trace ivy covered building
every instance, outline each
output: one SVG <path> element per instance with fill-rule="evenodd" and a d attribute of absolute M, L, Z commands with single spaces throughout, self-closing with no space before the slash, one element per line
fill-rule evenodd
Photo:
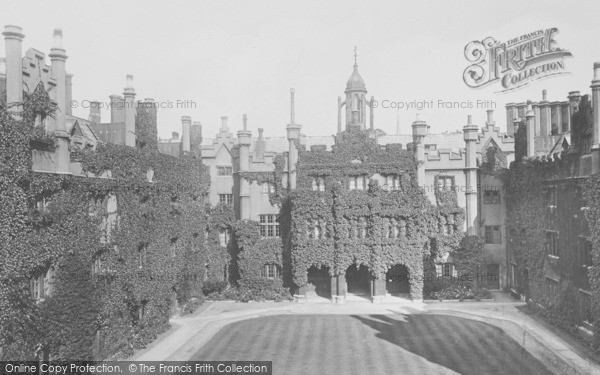
<path fill-rule="evenodd" d="M 516 159 L 506 174 L 508 253 L 510 264 L 510 290 L 520 295 L 551 322 L 566 329 L 577 332 L 594 343 L 597 348 L 600 344 L 598 317 L 600 312 L 599 241 L 600 230 L 599 223 L 600 181 L 597 176 L 600 171 L 600 63 L 595 63 L 590 95 L 581 95 L 579 91 L 571 91 L 564 102 L 547 102 L 545 91 L 542 101 L 506 105 L 508 114 L 514 121 Z"/>
<path fill-rule="evenodd" d="M 158 152 L 156 133 L 156 108 L 150 101 L 136 101 L 130 75 L 124 92 L 122 117 L 101 125 L 98 106 L 93 106 L 89 119 L 74 117 L 70 110 L 72 77 L 66 71 L 67 54 L 62 44 L 62 30 L 54 30 L 54 45 L 49 54 L 51 64 L 47 66 L 45 54 L 32 48 L 22 53 L 24 34 L 19 26 L 6 26 L 3 32 L 6 55 L 0 61 L 0 263 L 0 360 L 84 360 L 123 357 L 144 346 L 168 328 L 169 317 L 201 296 L 202 281 L 206 276 L 207 253 L 204 229 L 207 225 L 205 203 L 210 178 L 200 159 L 190 155 L 175 158 Z"/>
<path fill-rule="evenodd" d="M 411 133 L 387 135 L 375 128 L 375 116 L 365 83 L 355 65 L 342 96 L 337 99 L 338 122 L 336 136 L 312 136 L 303 134 L 301 125 L 297 122 L 292 88 L 290 121 L 285 127 L 286 137 L 267 136 L 261 128 L 253 135 L 246 115 L 240 120 L 240 131 L 233 132 L 228 117 L 222 117 L 219 131 L 214 138 L 204 137 L 207 127 L 182 116 L 182 136 L 160 142 L 161 151 L 174 155 L 183 149 L 198 153 L 211 174 L 210 202 L 213 207 L 228 206 L 234 212 L 235 220 L 218 228 L 221 246 L 229 252 L 231 259 L 229 275 L 280 278 L 297 293 L 311 293 L 316 289 L 332 299 L 343 300 L 347 293 L 365 295 L 376 301 L 391 294 L 411 295 L 415 300 L 420 298 L 424 280 L 436 276 L 459 277 L 461 261 L 453 254 L 464 236 L 477 236 L 484 242 L 482 258 L 472 276 L 478 286 L 493 289 L 508 289 L 509 263 L 506 250 L 506 200 L 501 174 L 514 158 L 514 137 L 499 130 L 490 110 L 483 128 L 472 124 L 470 118 L 459 134 L 432 134 L 426 122 L 418 119 L 411 126 Z M 366 210 L 377 203 L 378 207 L 398 206 L 403 199 L 420 202 L 427 215 L 385 209 L 386 214 Z M 301 200 L 317 198 L 326 202 L 312 207 L 315 212 L 299 212 L 314 203 L 298 204 Z M 247 224 L 249 237 L 243 238 L 236 234 L 235 225 Z M 364 200 L 353 209 L 346 196 Z M 348 271 L 355 276 L 359 286 L 345 278 Z M 425 229 L 415 223 L 427 219 L 430 225 Z M 376 252 L 388 252 L 387 259 L 377 259 Z M 410 241 L 397 233 L 412 233 Z M 355 209 L 364 216 L 349 215 Z M 359 228 L 363 228 L 365 237 L 360 238 Z M 411 276 L 416 284 L 411 290 Z M 412 257 L 422 260 L 413 264 Z M 417 215 L 408 220 L 408 213 Z M 412 266 L 416 270 L 408 277 Z"/>

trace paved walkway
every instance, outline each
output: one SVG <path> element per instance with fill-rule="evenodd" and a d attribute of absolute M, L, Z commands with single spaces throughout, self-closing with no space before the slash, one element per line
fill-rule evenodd
<path fill-rule="evenodd" d="M 351 302 L 344 304 L 303 303 L 285 302 L 244 303 L 222 302 L 211 303 L 193 316 L 171 319 L 172 329 L 160 337 L 152 345 L 127 359 L 136 361 L 167 360 L 187 360 L 214 336 L 223 327 L 237 321 L 273 315 L 292 314 L 335 314 L 358 315 L 389 314 L 416 314 L 420 313 L 452 315 L 485 322 L 500 327 L 519 342 L 523 347 L 545 363 L 557 374 L 600 374 L 600 366 L 580 355 L 567 343 L 561 338 L 518 310 L 525 303 L 513 300 L 506 295 L 494 302 L 467 302 L 415 303 L 409 302 L 372 304 L 368 302 Z"/>

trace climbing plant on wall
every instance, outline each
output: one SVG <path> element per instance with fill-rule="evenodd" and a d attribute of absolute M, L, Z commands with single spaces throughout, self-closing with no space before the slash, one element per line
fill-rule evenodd
<path fill-rule="evenodd" d="M 96 150 L 84 152 L 80 159 L 86 177 L 32 172 L 31 140 L 36 118 L 52 115 L 54 108 L 45 92 L 37 90 L 31 95 L 24 95 L 21 119 L 14 119 L 5 103 L 0 103 L 0 205 L 4 208 L 0 213 L 0 345 L 4 358 L 35 359 L 48 355 L 54 359 L 88 359 L 130 354 L 134 348 L 143 346 L 167 328 L 169 314 L 175 300 L 181 303 L 200 293 L 206 255 L 202 239 L 206 223 L 204 200 L 209 181 L 207 172 L 199 159 L 189 158 L 176 159 L 161 154 L 153 147 L 135 148 L 101 143 Z M 32 282 L 40 276 L 50 275 L 43 290 L 32 294 Z M 150 129 L 156 125 L 154 116 L 139 116 L 138 127 Z M 116 211 L 108 212 L 109 201 L 116 201 Z"/>
<path fill-rule="evenodd" d="M 435 256 L 429 247 L 430 239 L 435 238 L 440 244 L 435 251 L 449 250 L 457 245 L 461 235 L 459 229 L 445 234 L 439 226 L 439 218 L 451 214 L 457 221 L 450 224 L 460 228 L 464 216 L 456 201 L 456 191 L 443 193 L 437 207 L 431 204 L 416 181 L 417 164 L 413 152 L 396 145 L 381 146 L 365 132 L 359 130 L 340 133 L 331 152 L 323 146 L 313 146 L 310 151 L 301 148 L 299 155 L 297 190 L 290 195 L 291 207 L 291 266 L 294 284 L 301 286 L 308 282 L 307 271 L 311 266 L 327 266 L 331 275 L 343 274 L 351 264 L 363 264 L 370 268 L 373 277 L 382 278 L 390 267 L 396 264 L 404 264 L 409 270 L 411 298 L 422 298 L 424 259 Z M 382 181 L 393 181 L 393 186 L 387 183 Z M 322 181 L 325 188 L 320 188 Z"/>

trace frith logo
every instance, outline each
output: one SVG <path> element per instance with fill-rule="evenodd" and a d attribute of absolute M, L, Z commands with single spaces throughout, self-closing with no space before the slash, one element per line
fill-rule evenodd
<path fill-rule="evenodd" d="M 503 89 L 497 92 L 510 91 L 524 86 L 535 80 L 553 75 L 566 74 L 564 58 L 573 55 L 568 51 L 557 47 L 554 35 L 559 32 L 557 28 L 550 28 L 545 30 L 539 30 L 521 36 L 502 43 L 491 37 L 487 37 L 481 41 L 473 41 L 466 45 L 464 52 L 465 58 L 473 64 L 466 68 L 463 74 L 464 83 L 473 88 L 479 88 L 499 80 Z"/>

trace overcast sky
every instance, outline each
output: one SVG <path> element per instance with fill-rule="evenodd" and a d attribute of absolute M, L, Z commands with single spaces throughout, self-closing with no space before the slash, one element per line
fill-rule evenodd
<path fill-rule="evenodd" d="M 549 93 L 549 100 L 565 100 L 569 90 L 589 91 L 593 62 L 600 59 L 600 2 L 596 1 L 410 1 L 341 1 L 87 1 L 4 1 L 0 18 L 3 23 L 22 26 L 25 36 L 24 49 L 35 48 L 47 54 L 52 45 L 53 28 L 63 28 L 68 72 L 73 74 L 73 99 L 81 103 L 86 100 L 107 101 L 110 94 L 122 94 L 127 74 L 133 74 L 137 99 L 152 98 L 159 102 L 173 102 L 173 108 L 159 110 L 159 136 L 166 137 L 181 128 L 180 116 L 189 115 L 204 125 L 204 137 L 214 137 L 222 116 L 227 114 L 232 132 L 241 129 L 242 114 L 247 113 L 249 126 L 255 135 L 258 127 L 265 127 L 265 136 L 284 136 L 289 117 L 289 88 L 296 89 L 296 117 L 306 135 L 331 135 L 337 131 L 337 97 L 342 96 L 347 80 L 352 72 L 354 45 L 358 48 L 359 70 L 366 83 L 368 94 L 380 101 L 466 101 L 489 100 L 496 103 L 497 125 L 505 129 L 504 103 L 514 101 L 539 100 L 544 87 Z M 539 80 L 522 89 L 500 95 L 498 83 L 478 90 L 467 87 L 461 77 L 468 64 L 463 54 L 466 43 L 490 36 L 503 42 L 537 29 L 559 28 L 556 38 L 558 46 L 572 52 L 573 57 L 566 60 L 567 69 L 572 74 Z M 469 113 L 479 126 L 485 122 L 485 109 L 434 109 L 421 111 L 420 117 L 428 122 L 433 133 L 462 128 Z M 375 126 L 391 134 L 395 133 L 397 114 L 404 134 L 409 132 L 417 111 L 378 108 L 375 113 Z M 177 108 L 177 100 L 195 102 L 196 108 Z M 87 118 L 88 110 L 79 106 L 73 114 Z M 109 122 L 109 114 L 105 110 L 102 121 Z"/>

